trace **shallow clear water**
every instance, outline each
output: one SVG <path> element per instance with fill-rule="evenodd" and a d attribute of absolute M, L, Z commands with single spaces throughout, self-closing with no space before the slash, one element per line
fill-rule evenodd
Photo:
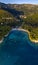
<path fill-rule="evenodd" d="M 7 37 L 7 39 L 6 37 L 1 45 L 0 43 L 0 65 L 38 65 L 38 43 L 37 45 L 31 42 L 28 37 L 28 34 L 22 31 L 14 30 L 12 31 L 11 31 Z"/>

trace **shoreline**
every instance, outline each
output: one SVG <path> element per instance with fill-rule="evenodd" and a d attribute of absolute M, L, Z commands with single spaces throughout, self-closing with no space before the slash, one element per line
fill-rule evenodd
<path fill-rule="evenodd" d="M 3 42 L 4 38 L 3 37 L 0 41 L 0 44 Z M 5 37 L 7 37 L 9 33 L 4 36 Z"/>
<path fill-rule="evenodd" d="M 38 40 L 32 40 L 30 36 L 30 32 L 27 30 L 20 28 L 15 28 L 11 30 L 17 30 L 27 32 L 29 36 L 30 41 L 36 43 L 38 43 Z"/>
<path fill-rule="evenodd" d="M 0 44 L 3 42 L 4 38 L 3 37 L 0 41 Z"/>
<path fill-rule="evenodd" d="M 30 36 L 30 32 L 27 30 L 20 28 L 12 28 L 12 30 L 10 31 L 17 30 L 27 32 L 29 36 L 29 39 L 30 41 L 38 44 L 38 40 L 32 40 Z M 0 41 L 0 44 L 3 42 L 4 38 L 3 37 Z M 7 37 L 9 33 L 4 36 Z"/>

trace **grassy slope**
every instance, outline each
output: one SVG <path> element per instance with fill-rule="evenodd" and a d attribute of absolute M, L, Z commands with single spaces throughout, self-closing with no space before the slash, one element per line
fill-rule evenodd
<path fill-rule="evenodd" d="M 0 23 L 5 22 L 12 22 L 13 20 L 13 16 L 8 12 L 1 9 L 0 12 Z M 5 25 L 0 25 L 0 39 L 10 31 L 11 27 L 8 25 L 9 26 Z M 8 20 L 6 20 L 6 21 L 1 18 L 9 18 L 7 17 L 12 17 L 12 21 Z"/>
<path fill-rule="evenodd" d="M 7 11 L 5 11 L 1 9 L 0 10 L 0 22 L 4 22 L 6 21 L 1 18 L 10 18 L 11 17 L 13 21 L 13 15 Z"/>

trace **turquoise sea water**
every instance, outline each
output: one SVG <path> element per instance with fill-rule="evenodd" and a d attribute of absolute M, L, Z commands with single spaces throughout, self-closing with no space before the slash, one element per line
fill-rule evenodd
<path fill-rule="evenodd" d="M 29 40 L 28 35 L 28 34 L 22 31 L 14 30 L 10 32 L 8 36 L 4 39 L 3 43 L 0 44 L 0 65 L 38 65 L 38 44 L 33 43 Z"/>

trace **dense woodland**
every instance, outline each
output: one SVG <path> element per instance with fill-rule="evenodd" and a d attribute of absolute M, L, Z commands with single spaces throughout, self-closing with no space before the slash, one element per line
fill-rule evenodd
<path fill-rule="evenodd" d="M 25 19 L 22 20 L 25 22 L 23 22 L 21 27 L 24 29 L 28 29 L 26 30 L 30 31 L 31 35 L 31 38 L 34 39 L 38 39 L 38 13 L 36 14 L 31 15 L 33 16 L 29 16 Z"/>
<path fill-rule="evenodd" d="M 12 28 L 14 28 L 18 27 L 19 28 L 20 27 L 29 31 L 32 39 L 38 39 L 38 5 L 26 4 L 8 4 L 0 3 L 0 39 L 6 35 Z M 21 16 L 21 17 L 20 18 L 20 16 Z"/>

